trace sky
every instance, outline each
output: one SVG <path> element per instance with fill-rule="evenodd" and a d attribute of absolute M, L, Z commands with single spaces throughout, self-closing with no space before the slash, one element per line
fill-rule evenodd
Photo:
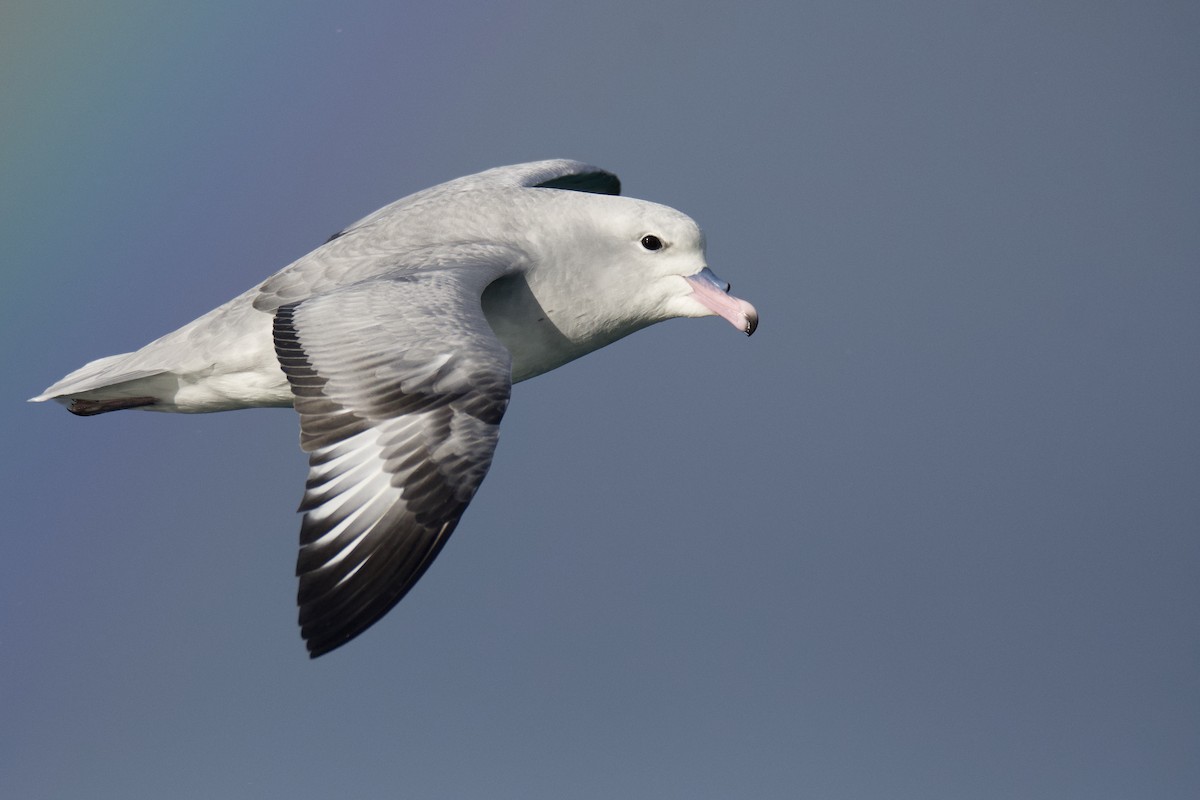
<path fill-rule="evenodd" d="M 1200 6 L 1182 2 L 586 2 L 92 3 L 42 0 L 0 5 L 0 317 L 2 476 L 8 510 L 0 572 L 0 766 L 8 795 L 21 798 L 404 797 L 439 798 L 1193 798 L 1200 795 L 1200 201 Z M 193 416 L 125 412 L 84 419 L 24 400 L 90 359 L 137 348 L 243 291 L 381 205 L 436 183 L 498 165 L 555 157 L 580 158 L 619 173 L 626 194 L 680 208 L 705 228 L 710 266 L 761 312 L 760 330 L 749 340 L 718 319 L 665 322 L 514 389 L 492 470 L 446 549 L 411 594 L 364 637 L 310 662 L 295 624 L 293 565 L 305 468 L 294 412 L 276 408 Z"/>

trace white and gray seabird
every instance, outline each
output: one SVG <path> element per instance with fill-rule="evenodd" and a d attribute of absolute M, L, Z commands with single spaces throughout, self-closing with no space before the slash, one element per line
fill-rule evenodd
<path fill-rule="evenodd" d="M 746 334 L 754 333 L 758 313 L 706 267 L 703 233 L 688 216 L 662 205 L 618 196 L 621 184 L 613 173 L 571 160 L 551 160 L 497 168 L 442 184 L 401 199 L 361 220 L 247 292 L 139 350 L 93 361 L 54 384 L 33 401 L 57 400 L 81 416 L 125 409 L 191 413 L 266 406 L 293 406 L 300 416 L 301 448 L 310 455 L 297 566 L 299 621 L 311 656 L 317 657 L 356 637 L 398 603 L 430 565 L 455 527 L 490 466 L 512 383 L 542 374 L 653 323 L 676 317 L 721 316 Z"/>

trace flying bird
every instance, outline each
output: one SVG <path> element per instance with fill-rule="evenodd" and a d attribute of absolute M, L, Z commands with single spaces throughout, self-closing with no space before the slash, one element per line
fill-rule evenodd
<path fill-rule="evenodd" d="M 134 352 L 100 358 L 65 376 L 32 401 L 56 400 L 83 417 L 124 409 L 192 413 L 259 407 L 294 407 L 300 418 L 300 444 L 309 457 L 297 562 L 299 622 L 311 658 L 327 653 L 364 632 L 404 597 L 440 552 L 489 469 L 512 384 L 544 373 L 654 323 L 675 317 L 721 316 L 747 335 L 754 332 L 759 316 L 751 304 L 734 296 L 706 265 L 704 235 L 690 217 L 663 205 L 621 196 L 615 174 L 574 160 L 550 160 L 502 167 L 446 182 L 396 201 L 355 223 L 247 292 Z"/>

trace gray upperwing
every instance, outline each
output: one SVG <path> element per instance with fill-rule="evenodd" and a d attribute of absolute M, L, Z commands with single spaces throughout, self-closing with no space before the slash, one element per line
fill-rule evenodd
<path fill-rule="evenodd" d="M 505 271 L 503 266 L 486 264 L 467 268 L 427 270 L 398 278 L 366 282 L 278 308 L 273 329 L 277 355 L 290 383 L 301 422 L 301 445 L 310 455 L 297 566 L 299 621 L 312 658 L 346 643 L 378 620 L 413 587 L 443 546 L 489 469 L 510 390 L 510 357 L 483 318 L 479 298 L 487 284 Z"/>
<path fill-rule="evenodd" d="M 621 193 L 617 175 L 596 166 L 568 159 L 555 159 L 499 167 L 439 184 L 407 196 L 381 208 L 332 235 L 325 244 L 265 280 L 252 300 L 255 309 L 273 312 L 276 307 L 343 286 L 388 274 L 401 264 L 426 263 L 439 248 L 462 249 L 461 233 L 472 228 L 490 203 L 479 200 L 482 192 L 496 209 L 511 204 L 513 193 L 533 189 L 551 189 L 614 195 Z M 493 245 L 500 246 L 503 226 L 491 232 Z"/>

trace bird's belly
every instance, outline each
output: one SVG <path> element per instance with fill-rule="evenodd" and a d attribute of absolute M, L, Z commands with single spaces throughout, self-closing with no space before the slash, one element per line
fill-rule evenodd
<path fill-rule="evenodd" d="M 198 413 L 258 407 L 289 407 L 293 405 L 293 395 L 283 372 L 275 365 L 272 370 L 260 370 L 180 377 L 178 387 L 171 402 L 174 408 L 160 410 L 170 410 Z"/>
<path fill-rule="evenodd" d="M 293 397 L 288 382 L 276 358 L 272 333 L 272 315 L 252 308 L 242 296 L 148 346 L 134 356 L 152 366 L 163 365 L 162 373 L 146 380 L 162 385 L 161 389 L 150 394 L 160 399 L 149 410 L 198 413 L 267 406 L 292 406 Z"/>

